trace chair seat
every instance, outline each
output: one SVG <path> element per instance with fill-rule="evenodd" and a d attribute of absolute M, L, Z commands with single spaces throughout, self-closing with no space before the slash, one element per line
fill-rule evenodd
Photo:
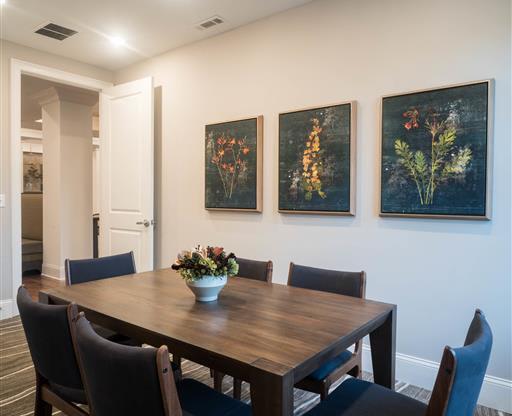
<path fill-rule="evenodd" d="M 69 402 L 72 402 L 80 404 L 87 404 L 87 400 L 86 398 L 85 391 L 83 390 L 71 388 L 59 385 L 60 384 L 50 382 L 49 384 L 53 392 L 63 399 Z"/>
<path fill-rule="evenodd" d="M 342 365 L 349 361 L 352 356 L 352 354 L 349 350 L 345 350 L 340 354 L 329 361 L 320 367 L 312 373 L 306 378 L 316 380 L 322 380 L 326 378 L 331 373 Z"/>
<path fill-rule="evenodd" d="M 185 379 L 177 384 L 177 390 L 181 406 L 183 411 L 183 415 L 194 416 L 206 415 L 211 416 L 245 416 L 251 415 L 251 407 L 243 402 L 231 398 L 210 388 L 204 384 L 192 379 Z"/>
<path fill-rule="evenodd" d="M 388 416 L 423 416 L 427 410 L 427 405 L 421 402 L 395 392 L 379 385 L 354 378 L 351 378 L 344 382 L 329 395 L 328 398 L 305 414 L 305 416 Z"/>

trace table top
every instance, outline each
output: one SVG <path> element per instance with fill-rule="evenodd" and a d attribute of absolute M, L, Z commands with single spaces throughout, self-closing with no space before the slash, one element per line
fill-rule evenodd
<path fill-rule="evenodd" d="M 243 364 L 252 365 L 258 362 L 273 363 L 277 366 L 265 366 L 268 371 L 282 372 L 291 370 L 306 374 L 317 366 L 319 361 L 324 361 L 338 353 L 379 326 L 394 309 L 395 305 L 334 294 L 239 278 L 230 278 L 217 301 L 205 303 L 196 302 L 194 296 L 177 273 L 168 269 L 154 271 L 106 279 L 43 291 L 53 302 L 73 302 L 88 311 L 109 317 L 133 327 L 141 328 L 166 340 L 171 351 L 173 342 L 180 346 L 181 352 L 196 349 Z"/>

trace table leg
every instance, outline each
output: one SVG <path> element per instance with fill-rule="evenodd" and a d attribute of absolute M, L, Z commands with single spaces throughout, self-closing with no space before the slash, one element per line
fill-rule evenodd
<path fill-rule="evenodd" d="M 256 381 L 252 381 L 250 388 L 251 396 L 252 414 L 256 416 L 292 416 L 294 407 L 293 398 L 293 377 L 291 373 L 280 376 L 268 373 L 259 375 Z"/>
<path fill-rule="evenodd" d="M 371 352 L 373 369 L 374 382 L 394 390 L 395 386 L 395 365 L 396 343 L 396 306 L 390 313 L 382 325 L 374 330 L 370 335 Z"/>

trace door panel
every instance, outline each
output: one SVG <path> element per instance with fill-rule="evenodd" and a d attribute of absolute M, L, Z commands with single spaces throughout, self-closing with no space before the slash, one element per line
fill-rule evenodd
<path fill-rule="evenodd" d="M 152 79 L 149 77 L 103 90 L 100 96 L 100 110 L 101 164 L 102 194 L 100 222 L 100 256 L 116 254 L 134 250 L 137 271 L 153 270 L 153 152 L 153 119 L 153 92 Z"/>
<path fill-rule="evenodd" d="M 125 253 L 130 251 L 134 252 L 135 263 L 137 267 L 137 271 L 141 271 L 139 265 L 141 262 L 141 254 L 143 251 L 143 247 L 140 245 L 143 239 L 142 232 L 138 231 L 132 231 L 124 229 L 114 229 L 110 228 L 110 251 L 112 254 L 119 253 Z"/>

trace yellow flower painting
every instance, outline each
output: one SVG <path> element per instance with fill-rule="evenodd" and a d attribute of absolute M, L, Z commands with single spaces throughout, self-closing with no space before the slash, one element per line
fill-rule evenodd
<path fill-rule="evenodd" d="M 352 214 L 351 195 L 352 155 L 353 125 L 353 103 L 343 104 L 285 113 L 280 114 L 279 123 L 279 208 L 281 212 L 327 213 Z"/>

